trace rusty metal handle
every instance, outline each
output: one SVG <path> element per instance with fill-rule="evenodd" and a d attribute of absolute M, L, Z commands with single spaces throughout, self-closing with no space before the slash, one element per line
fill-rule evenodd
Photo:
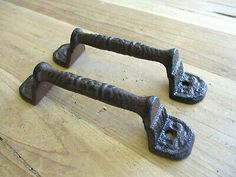
<path fill-rule="evenodd" d="M 204 81 L 198 77 L 192 74 L 184 72 L 183 67 L 182 61 L 180 60 L 178 50 L 176 49 L 163 50 L 148 46 L 144 44 L 138 42 L 134 42 L 123 39 L 108 36 L 97 34 L 91 34 L 83 32 L 80 28 L 76 28 L 72 33 L 71 37 L 70 44 L 65 44 L 60 47 L 54 52 L 53 57 L 54 61 L 61 66 L 68 67 L 74 63 L 83 52 L 85 48 L 84 44 L 100 49 L 105 50 L 112 51 L 117 53 L 131 56 L 147 60 L 154 61 L 162 63 L 165 67 L 167 71 L 167 75 L 169 80 L 169 95 L 172 99 L 186 103 L 192 104 L 201 101 L 204 97 L 206 93 L 207 87 Z"/>
<path fill-rule="evenodd" d="M 124 39 L 117 38 L 98 34 L 94 34 L 84 33 L 80 28 L 76 28 L 73 32 L 71 38 L 70 49 L 72 53 L 74 49 L 78 44 L 85 44 L 99 49 L 111 51 L 121 54 L 132 56 L 134 57 L 152 61 L 156 61 L 160 62 L 168 68 L 168 64 L 170 61 L 171 57 L 173 54 L 173 50 L 162 50 L 152 47 L 146 45 L 138 42 L 129 41 Z"/>
<path fill-rule="evenodd" d="M 147 133 L 149 150 L 154 153 L 172 159 L 179 160 L 186 157 L 190 154 L 194 140 L 194 135 L 191 129 L 182 121 L 167 114 L 165 109 L 157 97 L 153 96 L 145 97 L 138 96 L 124 90 L 108 84 L 103 83 L 67 72 L 58 71 L 53 69 L 49 64 L 43 62 L 38 64 L 35 68 L 33 74 L 26 79 L 20 87 L 19 90 L 21 97 L 26 101 L 34 105 L 35 105 L 43 98 L 53 85 L 56 85 L 67 90 L 72 91 L 117 107 L 132 111 L 138 114 L 142 117 L 145 129 Z M 173 134 L 171 138 L 166 135 L 169 133 Z"/>
<path fill-rule="evenodd" d="M 40 63 L 34 70 L 34 76 L 36 76 L 38 82 L 48 82 L 70 91 L 72 91 L 84 95 L 93 99 L 101 101 L 114 106 L 132 111 L 143 115 L 143 105 L 145 105 L 146 97 L 140 97 L 128 92 L 124 90 L 111 85 L 87 78 L 82 77 L 84 76 L 79 76 L 72 73 L 55 70 L 46 63 Z"/>
<path fill-rule="evenodd" d="M 73 60 L 73 63 L 76 59 L 78 59 L 71 56 L 75 49 L 79 46 L 82 52 L 83 49 L 84 51 L 84 46 L 80 45 L 83 44 L 88 45 L 99 49 L 111 51 L 121 54 L 132 56 L 134 57 L 152 61 L 156 61 L 162 63 L 168 70 L 168 64 L 171 64 L 171 56 L 172 58 L 174 51 L 175 53 L 175 49 L 165 50 L 163 50 L 148 46 L 144 44 L 137 42 L 129 41 L 125 39 L 122 39 L 104 35 L 88 33 L 83 32 L 80 28 L 77 28 L 72 32 L 71 36 L 70 45 L 68 49 L 69 50 L 67 54 L 68 61 L 65 63 L 57 59 L 54 61 L 63 66 L 68 67 L 72 64 L 72 61 L 68 62 L 69 60 Z"/>

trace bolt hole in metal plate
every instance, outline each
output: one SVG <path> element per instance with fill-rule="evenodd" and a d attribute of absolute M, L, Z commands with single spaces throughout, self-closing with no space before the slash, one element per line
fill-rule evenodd
<path fill-rule="evenodd" d="M 190 86 L 190 82 L 185 80 L 186 81 L 182 81 L 182 85 L 185 87 L 189 87 Z"/>
<path fill-rule="evenodd" d="M 176 136 L 177 132 L 174 130 L 167 130 L 165 133 L 166 138 L 169 140 L 173 140 Z"/>

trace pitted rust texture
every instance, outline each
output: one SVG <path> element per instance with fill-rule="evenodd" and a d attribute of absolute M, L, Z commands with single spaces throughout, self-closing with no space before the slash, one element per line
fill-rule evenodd
<path fill-rule="evenodd" d="M 154 48 L 138 42 L 134 42 L 123 39 L 107 36 L 96 34 L 91 34 L 85 33 L 79 28 L 77 28 L 72 32 L 70 44 L 65 44 L 60 47 L 54 52 L 53 57 L 54 61 L 61 66 L 68 67 L 74 63 L 82 53 L 85 49 L 84 44 L 97 48 L 104 50 L 112 51 L 117 53 L 131 56 L 147 60 L 154 61 L 162 63 L 165 67 L 167 71 L 167 75 L 169 80 L 169 96 L 173 99 L 182 102 L 186 103 L 191 104 L 197 103 L 203 99 L 207 91 L 207 87 L 204 81 L 198 77 L 189 73 L 185 73 L 183 70 L 183 66 L 182 62 L 179 57 L 178 50 L 176 49 L 162 50 Z"/>
<path fill-rule="evenodd" d="M 129 41 L 124 39 L 116 38 L 108 36 L 96 34 L 88 34 L 83 32 L 79 29 L 77 29 L 73 31 L 72 38 L 70 46 L 71 46 L 71 49 L 75 48 L 78 44 L 85 44 L 99 49 L 111 51 L 121 54 L 127 55 L 152 61 L 157 61 L 162 63 L 166 66 L 168 65 L 168 61 L 170 58 L 171 53 L 167 52 L 164 50 L 157 49 L 138 42 Z"/>
<path fill-rule="evenodd" d="M 166 110 L 160 102 L 158 98 L 154 96 L 143 97 L 135 95 L 126 91 L 111 85 L 86 78 L 67 72 L 58 71 L 51 68 L 50 64 L 44 63 L 39 63 L 35 68 L 33 74 L 26 79 L 19 89 L 20 94 L 23 99 L 31 104 L 36 105 L 46 94 L 53 85 L 56 85 L 60 87 L 86 96 L 120 108 L 126 109 L 136 113 L 142 117 L 145 129 L 147 133 L 149 150 L 154 153 L 171 159 L 178 160 L 182 159 L 188 156 L 191 152 L 194 140 L 194 135 L 191 129 L 182 121 L 174 117 L 170 116 L 166 113 Z"/>

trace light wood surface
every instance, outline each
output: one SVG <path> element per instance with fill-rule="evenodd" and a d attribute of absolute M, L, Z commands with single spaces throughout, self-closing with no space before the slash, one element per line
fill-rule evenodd
<path fill-rule="evenodd" d="M 183 176 L 211 177 L 216 176 L 236 176 L 236 74 L 236 34 L 230 27 L 235 28 L 235 1 L 224 1 L 224 6 L 219 5 L 217 10 L 211 7 L 203 9 L 193 5 L 188 5 L 182 0 L 179 4 L 170 0 L 159 5 L 159 1 L 134 1 L 115 1 L 105 0 L 101 1 L 71 0 L 50 1 L 46 0 L 35 1 L 23 0 L 0 1 L 0 116 L 0 177 L 17 176 L 55 177 L 100 176 Z M 180 161 L 173 161 L 156 156 L 148 151 L 146 135 L 141 118 L 137 115 L 62 89 L 54 86 L 37 106 L 33 106 L 23 101 L 20 97 L 18 91 L 19 86 L 32 72 L 35 65 L 41 61 L 47 61 L 56 68 L 115 85 L 139 95 L 154 95 L 158 96 L 167 109 L 168 113 L 185 121 L 194 130 L 196 137 L 192 153 L 187 159 Z M 178 47 L 183 60 L 185 71 L 193 73 L 203 78 L 208 83 L 208 91 L 205 99 L 197 105 L 187 105 L 168 99 L 168 82 L 165 70 L 161 64 L 140 60 L 134 60 L 130 57 L 102 51 L 86 46 L 86 51 L 76 63 L 69 69 L 65 69 L 58 66 L 52 61 L 52 52 L 61 44 L 69 41 L 70 34 L 76 25 L 90 31 L 116 36 L 146 43 L 156 47 L 165 48 Z M 188 15 L 190 9 L 200 18 L 206 17 L 225 24 L 223 28 L 202 22 L 191 23 L 177 15 L 169 14 L 163 15 L 164 11 L 150 11 L 148 3 L 152 3 L 159 8 L 170 8 L 177 9 L 182 6 L 181 13 Z M 221 16 L 217 14 L 210 16 L 209 8 L 226 15 Z M 214 3 L 221 4 L 220 0 L 213 0 Z"/>

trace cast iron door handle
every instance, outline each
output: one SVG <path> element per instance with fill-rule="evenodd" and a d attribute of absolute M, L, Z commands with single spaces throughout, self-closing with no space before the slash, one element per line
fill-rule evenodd
<path fill-rule="evenodd" d="M 207 86 L 205 82 L 197 76 L 189 73 L 184 72 L 182 62 L 179 57 L 178 50 L 176 49 L 162 50 L 147 46 L 147 45 L 136 42 L 129 41 L 124 39 L 116 38 L 108 36 L 96 34 L 92 34 L 84 33 L 80 28 L 76 28 L 72 33 L 70 41 L 70 44 L 65 44 L 58 48 L 53 54 L 53 60 L 58 64 L 65 67 L 68 67 L 74 63 L 83 52 L 85 48 L 84 44 L 100 49 L 105 50 L 112 51 L 117 53 L 131 56 L 147 60 L 154 61 L 162 63 L 165 67 L 167 71 L 167 75 L 169 80 L 169 97 L 175 100 L 186 103 L 191 104 L 197 103 L 203 99 L 205 95 L 207 90 Z"/>
<path fill-rule="evenodd" d="M 168 115 L 164 106 L 160 103 L 158 98 L 154 96 L 143 97 L 135 95 L 117 87 L 79 76 L 71 73 L 55 70 L 47 63 L 42 62 L 37 65 L 34 70 L 32 75 L 27 78 L 22 84 L 19 89 L 20 94 L 23 99 L 31 104 L 36 105 L 45 95 L 53 85 L 56 85 L 67 90 L 72 91 L 103 102 L 120 108 L 132 111 L 138 114 L 142 117 L 145 129 L 147 134 L 149 150 L 153 153 L 172 159 L 179 160 L 184 158 L 190 154 L 194 140 L 194 135 L 191 129 L 182 121 L 174 117 Z"/>

